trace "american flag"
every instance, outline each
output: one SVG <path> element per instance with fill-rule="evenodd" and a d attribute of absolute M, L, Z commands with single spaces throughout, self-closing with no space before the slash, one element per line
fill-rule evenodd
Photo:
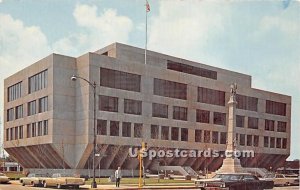
<path fill-rule="evenodd" d="M 149 12 L 150 10 L 150 6 L 147 0 L 146 1 L 146 12 Z"/>

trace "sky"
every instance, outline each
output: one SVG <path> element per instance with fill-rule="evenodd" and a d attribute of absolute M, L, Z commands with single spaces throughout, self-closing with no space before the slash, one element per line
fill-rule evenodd
<path fill-rule="evenodd" d="M 298 137 L 300 133 L 300 90 L 299 86 L 300 78 L 300 1 L 284 0 L 285 1 L 273 0 L 266 1 L 258 0 L 245 1 L 233 0 L 148 0 L 151 10 L 148 14 L 148 49 L 155 51 L 214 66 L 247 74 L 252 76 L 252 87 L 284 94 L 292 96 L 292 145 L 290 160 L 300 158 L 300 141 Z M 76 57 L 90 51 L 94 51 L 115 42 L 119 42 L 143 48 L 145 44 L 145 0 L 4 0 L 0 0 L 0 110 L 1 128 L 3 124 L 3 80 L 18 71 L 52 53 L 57 53 Z"/>

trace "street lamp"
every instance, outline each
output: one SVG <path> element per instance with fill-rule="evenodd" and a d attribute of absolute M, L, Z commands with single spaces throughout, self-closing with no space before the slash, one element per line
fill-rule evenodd
<path fill-rule="evenodd" d="M 97 184 L 95 178 L 95 158 L 96 142 L 96 85 L 95 80 L 93 83 L 84 78 L 81 77 L 76 75 L 73 75 L 71 78 L 72 81 L 76 81 L 77 79 L 81 79 L 85 81 L 91 86 L 93 87 L 94 101 L 94 120 L 93 137 L 94 137 L 93 140 L 93 180 L 91 186 L 91 188 L 97 188 Z"/>

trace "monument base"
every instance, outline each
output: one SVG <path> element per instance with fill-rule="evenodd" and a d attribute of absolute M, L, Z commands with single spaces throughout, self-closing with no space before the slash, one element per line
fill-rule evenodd
<path fill-rule="evenodd" d="M 240 161 L 238 158 L 225 158 L 223 161 L 223 163 L 220 169 L 217 170 L 216 173 L 244 173 L 245 171 L 243 167 L 241 166 Z"/>

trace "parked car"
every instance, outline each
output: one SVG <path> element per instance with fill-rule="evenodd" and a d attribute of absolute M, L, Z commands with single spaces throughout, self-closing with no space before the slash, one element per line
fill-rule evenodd
<path fill-rule="evenodd" d="M 0 183 L 8 183 L 9 181 L 9 179 L 5 174 L 1 173 L 0 174 Z"/>
<path fill-rule="evenodd" d="M 295 185 L 299 185 L 299 176 L 295 175 L 283 174 L 271 174 L 266 176 L 265 175 L 265 179 L 273 180 L 274 181 L 274 185 L 277 186 L 284 186 Z"/>
<path fill-rule="evenodd" d="M 275 183 L 271 180 L 259 180 L 256 176 L 249 173 L 219 173 L 221 174 L 216 174 L 213 178 L 209 179 L 203 179 L 195 180 L 195 184 L 198 188 L 199 186 L 201 190 L 217 189 L 224 190 L 255 190 L 272 189 Z"/>
<path fill-rule="evenodd" d="M 20 178 L 20 182 L 22 185 L 23 186 L 27 185 L 38 186 L 43 186 L 43 181 L 48 177 L 47 175 L 39 174 L 30 174 L 26 177 L 24 177 Z"/>
<path fill-rule="evenodd" d="M 63 174 L 57 173 L 52 175 L 52 178 L 46 178 L 43 182 L 43 186 L 46 187 L 53 187 L 53 186 L 59 189 L 66 187 L 72 187 L 78 189 L 80 185 L 84 185 L 85 183 L 85 179 L 83 178 L 73 177 L 67 174 Z"/>

